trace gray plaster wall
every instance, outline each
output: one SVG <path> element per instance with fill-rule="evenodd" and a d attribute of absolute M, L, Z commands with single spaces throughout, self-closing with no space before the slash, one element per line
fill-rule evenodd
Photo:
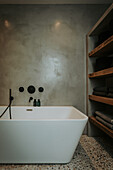
<path fill-rule="evenodd" d="M 40 98 L 43 105 L 72 105 L 74 106 L 83 112 L 85 112 L 85 94 L 86 86 L 85 82 L 86 58 L 86 54 L 85 37 L 87 33 L 96 22 L 103 13 L 108 6 L 109 5 L 0 5 L 0 105 L 8 105 L 9 99 L 9 89 L 12 88 L 12 94 L 14 97 L 13 105 L 32 105 L 33 102 L 29 103 L 29 97 L 31 96 L 36 99 Z M 34 94 L 30 94 L 26 91 L 29 85 L 33 85 L 36 87 L 36 91 Z M 42 93 L 38 93 L 38 89 L 41 85 L 46 90 Z M 22 94 L 18 91 L 20 86 L 23 86 L 25 90 Z"/>

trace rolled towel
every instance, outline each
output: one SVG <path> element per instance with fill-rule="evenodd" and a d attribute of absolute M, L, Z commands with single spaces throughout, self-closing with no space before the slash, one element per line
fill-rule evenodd
<path fill-rule="evenodd" d="M 108 92 L 107 97 L 113 98 L 113 93 L 109 93 Z"/>
<path fill-rule="evenodd" d="M 111 124 L 107 122 L 98 116 L 96 116 L 96 119 L 103 124 L 111 129 L 113 129 L 113 124 Z"/>
<path fill-rule="evenodd" d="M 113 114 L 112 113 L 108 113 L 103 111 L 95 111 L 96 116 L 97 115 L 106 121 L 112 124 L 113 124 Z"/>
<path fill-rule="evenodd" d="M 105 92 L 98 92 L 94 91 L 93 94 L 94 95 L 101 96 L 105 96 L 103 97 L 107 96 L 107 93 Z"/>
<path fill-rule="evenodd" d="M 103 86 L 104 87 L 97 87 L 93 88 L 94 91 L 99 92 L 108 92 L 108 88 Z"/>

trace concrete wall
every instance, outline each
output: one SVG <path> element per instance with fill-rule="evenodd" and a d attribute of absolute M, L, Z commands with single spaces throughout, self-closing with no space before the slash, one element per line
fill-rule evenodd
<path fill-rule="evenodd" d="M 11 87 L 14 98 L 13 105 L 32 105 L 32 101 L 30 104 L 28 101 L 30 96 L 37 99 L 40 98 L 42 102 L 42 105 L 72 105 L 76 107 L 81 111 L 85 112 L 85 89 L 86 91 L 85 78 L 85 37 L 90 28 L 95 24 L 98 19 L 103 13 L 108 6 L 104 5 L 0 5 L 0 105 L 7 105 L 9 100 L 9 89 Z M 36 92 L 31 95 L 27 92 L 27 87 L 30 85 L 34 85 L 36 88 Z M 38 87 L 43 86 L 45 90 L 42 94 L 38 92 Z M 21 94 L 18 89 L 22 85 L 26 90 Z"/>

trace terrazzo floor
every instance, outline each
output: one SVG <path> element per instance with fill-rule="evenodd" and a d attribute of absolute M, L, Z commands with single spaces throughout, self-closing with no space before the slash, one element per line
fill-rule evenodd
<path fill-rule="evenodd" d="M 45 164 L 41 165 L 0 165 L 0 170 L 60 170 L 58 169 L 63 170 L 113 170 L 113 145 L 112 140 L 110 144 L 110 139 L 105 137 L 104 139 L 100 137 L 94 137 L 96 138 L 85 136 L 87 135 L 82 135 L 82 136 L 75 152 L 72 160 L 69 164 L 59 165 L 60 164 L 44 165 Z"/>

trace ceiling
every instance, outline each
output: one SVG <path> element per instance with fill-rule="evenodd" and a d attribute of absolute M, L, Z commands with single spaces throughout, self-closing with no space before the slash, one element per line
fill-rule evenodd
<path fill-rule="evenodd" d="M 113 0 L 0 0 L 0 4 L 108 4 L 113 3 Z"/>

